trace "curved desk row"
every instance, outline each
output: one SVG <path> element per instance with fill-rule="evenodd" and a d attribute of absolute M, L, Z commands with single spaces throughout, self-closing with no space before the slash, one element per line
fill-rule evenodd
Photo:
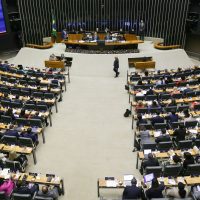
<path fill-rule="evenodd" d="M 84 42 L 76 40 L 70 40 L 66 41 L 62 41 L 66 46 L 66 48 L 70 47 L 75 48 L 77 47 L 85 49 L 98 50 L 98 49 L 101 50 L 108 49 L 106 50 L 121 49 L 137 49 L 139 43 L 143 43 L 143 41 L 141 40 L 136 40 L 122 41 L 116 42 L 118 41 L 112 42 L 106 42 L 105 40 L 105 43 L 93 42 Z"/>

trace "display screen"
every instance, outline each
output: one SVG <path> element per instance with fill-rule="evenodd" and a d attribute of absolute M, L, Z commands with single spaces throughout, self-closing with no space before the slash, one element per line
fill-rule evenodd
<path fill-rule="evenodd" d="M 6 27 L 4 15 L 3 10 L 2 4 L 2 0 L 0 0 L 0 33 L 5 33 L 6 31 Z"/>

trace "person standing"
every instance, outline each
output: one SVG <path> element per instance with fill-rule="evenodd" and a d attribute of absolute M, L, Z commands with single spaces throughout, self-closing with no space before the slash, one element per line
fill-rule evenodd
<path fill-rule="evenodd" d="M 113 71 L 116 73 L 115 78 L 119 76 L 120 73 L 118 72 L 119 66 L 119 61 L 118 57 L 115 57 L 114 63 L 113 66 L 114 66 Z"/>
<path fill-rule="evenodd" d="M 68 34 L 66 29 L 64 29 L 61 34 L 62 36 L 63 41 L 64 40 L 68 40 Z"/>
<path fill-rule="evenodd" d="M 144 40 L 144 37 L 145 25 L 143 20 L 141 20 L 139 24 L 139 29 L 140 39 L 143 40 Z"/>

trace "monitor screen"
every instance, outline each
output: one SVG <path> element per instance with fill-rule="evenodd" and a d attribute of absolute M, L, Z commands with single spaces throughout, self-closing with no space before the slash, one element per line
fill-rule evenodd
<path fill-rule="evenodd" d="M 6 31 L 6 27 L 4 15 L 3 11 L 2 0 L 0 0 L 0 33 L 5 33 Z"/>
<path fill-rule="evenodd" d="M 150 174 L 148 174 L 144 176 L 144 183 L 146 183 L 152 181 L 154 177 L 154 174 L 152 173 Z"/>

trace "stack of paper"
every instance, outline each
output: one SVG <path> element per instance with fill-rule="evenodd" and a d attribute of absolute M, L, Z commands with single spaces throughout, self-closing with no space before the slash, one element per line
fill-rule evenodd
<path fill-rule="evenodd" d="M 154 137 L 159 137 L 161 135 L 161 131 L 155 131 L 154 133 Z"/>
<path fill-rule="evenodd" d="M 133 175 L 124 175 L 124 186 L 131 186 L 131 180 L 133 179 Z"/>
<path fill-rule="evenodd" d="M 144 155 L 147 155 L 152 152 L 151 149 L 145 149 L 144 151 Z"/>
<path fill-rule="evenodd" d="M 106 186 L 109 187 L 117 187 L 117 182 L 114 180 L 107 180 L 106 182 Z"/>
<path fill-rule="evenodd" d="M 10 178 L 10 174 L 8 173 L 10 173 L 10 169 L 8 168 L 4 168 L 1 172 L 1 176 L 5 178 L 3 179 L 9 179 Z"/>

